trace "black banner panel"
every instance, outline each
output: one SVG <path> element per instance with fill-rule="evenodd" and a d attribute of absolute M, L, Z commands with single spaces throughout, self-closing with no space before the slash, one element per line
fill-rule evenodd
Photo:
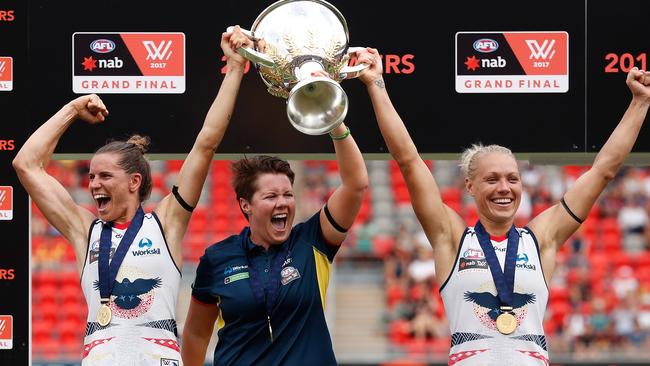
<path fill-rule="evenodd" d="M 2 251 L 0 257 L 0 365 L 29 365 L 30 350 L 30 300 L 29 296 L 30 282 L 30 263 L 29 204 L 28 197 L 14 173 L 11 163 L 22 143 L 24 135 L 30 131 L 30 108 L 27 104 L 29 92 L 28 17 L 26 2 L 7 0 L 0 3 L 0 109 L 2 113 L 0 119 L 0 233 L 2 233 Z"/>
<path fill-rule="evenodd" d="M 586 145 L 585 92 L 585 2 L 549 1 L 532 9 L 514 1 L 494 2 L 465 1 L 446 4 L 444 9 L 432 2 L 405 0 L 397 6 L 360 1 L 331 1 L 347 20 L 351 46 L 376 47 L 382 55 L 386 85 L 421 153 L 458 153 L 473 142 L 498 143 L 526 153 L 590 151 Z M 223 76 L 225 64 L 219 45 L 220 34 L 230 25 L 237 24 L 250 29 L 257 17 L 272 1 L 226 1 L 183 4 L 169 0 L 152 3 L 115 1 L 95 2 L 30 1 L 31 102 L 32 118 L 24 131 L 25 136 L 75 95 L 93 92 L 101 95 L 112 114 L 103 125 L 74 124 L 62 139 L 56 153 L 90 153 L 110 138 L 122 138 L 134 132 L 151 136 L 153 153 L 188 153 Z M 333 153 L 329 138 L 302 134 L 287 121 L 285 99 L 271 96 L 252 65 L 245 76 L 233 119 L 218 153 Z M 359 80 L 345 80 L 340 83 L 349 96 L 349 110 L 346 120 L 364 153 L 386 153 L 365 88 Z M 619 75 L 617 87 L 624 89 L 624 75 Z M 610 105 L 618 113 L 626 105 Z"/>
<path fill-rule="evenodd" d="M 609 135 L 623 115 L 632 96 L 625 83 L 625 77 L 633 66 L 647 71 L 650 60 L 650 30 L 640 22 L 629 21 L 630 12 L 634 13 L 648 6 L 647 2 L 630 0 L 617 1 L 616 6 L 600 1 L 589 1 L 587 9 L 588 18 L 587 59 L 587 126 L 588 151 L 599 151 Z M 645 126 L 640 132 L 633 152 L 650 152 L 650 130 Z"/>

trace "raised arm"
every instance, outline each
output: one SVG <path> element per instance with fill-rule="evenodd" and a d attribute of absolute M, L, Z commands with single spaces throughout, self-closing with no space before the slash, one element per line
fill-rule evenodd
<path fill-rule="evenodd" d="M 193 208 L 198 203 L 201 191 L 215 151 L 222 139 L 229 123 L 244 72 L 246 60 L 234 51 L 242 45 L 248 45 L 252 42 L 239 31 L 239 26 L 231 33 L 222 33 L 221 47 L 227 59 L 227 72 L 221 84 L 219 91 L 206 116 L 202 127 L 191 150 L 182 166 L 177 179 L 178 194 L 184 202 Z M 155 210 L 161 220 L 172 255 L 178 264 L 182 258 L 181 243 L 190 218 L 191 212 L 182 207 L 178 200 L 171 194 L 164 198 Z"/>
<path fill-rule="evenodd" d="M 73 245 L 79 270 L 83 265 L 87 241 L 88 229 L 94 217 L 91 212 L 76 204 L 65 188 L 53 177 L 46 172 L 46 168 L 52 156 L 54 150 L 61 136 L 75 120 L 80 119 L 90 123 L 103 122 L 109 113 L 101 100 L 97 95 L 85 95 L 71 101 L 62 108 L 32 134 L 22 147 L 13 161 L 13 166 L 23 186 L 50 223 Z"/>
<path fill-rule="evenodd" d="M 635 68 L 628 73 L 626 82 L 632 94 L 632 99 L 624 115 L 596 157 L 592 167 L 579 178 L 564 196 L 568 211 L 559 203 L 549 208 L 531 221 L 530 226 L 535 233 L 541 246 L 543 257 L 546 251 L 547 257 L 554 257 L 555 251 L 579 228 L 579 222 L 570 215 L 569 210 L 580 220 L 584 220 L 595 202 L 608 183 L 614 178 L 633 147 L 645 119 L 650 103 L 650 72 L 641 71 Z"/>
<path fill-rule="evenodd" d="M 357 56 L 360 61 L 371 64 L 370 69 L 359 77 L 366 86 L 371 99 L 379 127 L 390 153 L 397 163 L 406 183 L 416 215 L 436 253 L 436 266 L 442 265 L 450 268 L 440 268 L 440 273 L 448 274 L 455 257 L 456 248 L 465 227 L 463 220 L 457 213 L 443 203 L 438 186 L 433 176 L 425 163 L 421 158 L 402 120 L 392 104 L 386 89 L 382 74 L 382 68 L 379 53 L 374 49 L 368 49 Z"/>
<path fill-rule="evenodd" d="M 341 179 L 341 183 L 329 198 L 325 208 L 321 209 L 320 220 L 324 238 L 329 245 L 340 245 L 345 238 L 347 229 L 351 227 L 360 209 L 368 187 L 368 173 L 361 153 L 348 128 L 342 123 L 330 133 L 334 145 Z M 326 209 L 329 210 L 332 219 L 338 228 L 327 218 Z"/>

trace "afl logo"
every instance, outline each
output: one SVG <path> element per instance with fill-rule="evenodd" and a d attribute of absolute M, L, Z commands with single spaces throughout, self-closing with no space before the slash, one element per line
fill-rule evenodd
<path fill-rule="evenodd" d="M 115 48 L 115 44 L 113 41 L 106 39 L 97 39 L 90 44 L 90 49 L 94 52 L 99 53 L 103 53 L 101 54 L 112 52 Z"/>
<path fill-rule="evenodd" d="M 499 47 L 499 45 L 497 41 L 491 39 L 485 38 L 484 39 L 480 39 L 475 41 L 473 44 L 473 48 L 477 51 L 483 53 L 490 53 L 496 51 Z"/>

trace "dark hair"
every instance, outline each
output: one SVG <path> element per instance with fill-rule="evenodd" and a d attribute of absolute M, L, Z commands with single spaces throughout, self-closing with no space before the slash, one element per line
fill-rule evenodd
<path fill-rule="evenodd" d="M 289 179 L 292 186 L 294 182 L 295 174 L 292 170 L 288 162 L 279 158 L 265 155 L 261 155 L 250 158 L 244 158 L 232 163 L 231 169 L 233 174 L 232 182 L 232 186 L 235 191 L 237 202 L 241 198 L 251 201 L 254 194 L 257 189 L 256 182 L 259 175 L 264 173 L 279 174 L 285 174 Z M 249 215 L 242 211 L 247 220 Z"/>
<path fill-rule="evenodd" d="M 150 165 L 144 155 L 147 150 L 150 143 L 149 137 L 135 134 L 130 137 L 127 141 L 112 141 L 101 147 L 94 154 L 110 153 L 119 155 L 118 166 L 128 173 L 139 173 L 142 177 L 142 181 L 139 190 L 140 203 L 149 198 L 152 188 L 152 181 Z"/>

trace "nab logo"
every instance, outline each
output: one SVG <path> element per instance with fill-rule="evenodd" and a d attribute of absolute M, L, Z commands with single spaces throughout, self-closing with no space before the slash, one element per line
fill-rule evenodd
<path fill-rule="evenodd" d="M 540 60 L 538 59 L 548 60 L 552 59 L 556 52 L 554 48 L 555 44 L 555 40 L 544 40 L 541 45 L 535 40 L 525 40 L 526 43 L 531 52 L 529 58 L 530 59 L 535 59 Z"/>
<path fill-rule="evenodd" d="M 0 10 L 0 22 L 2 21 L 11 22 L 15 20 L 14 10 Z"/>
<path fill-rule="evenodd" d="M 473 43 L 473 47 L 477 52 L 486 53 L 490 53 L 496 51 L 499 47 L 499 45 L 497 41 L 491 39 L 483 38 L 485 39 L 480 39 L 476 41 Z"/>
<path fill-rule="evenodd" d="M 0 220 L 13 220 L 13 186 L 0 186 Z"/>
<path fill-rule="evenodd" d="M 88 71 L 92 72 L 95 68 L 102 69 L 119 69 L 123 67 L 123 61 L 119 57 L 115 57 L 112 59 L 94 59 L 92 55 L 91 57 L 84 57 L 84 61 L 81 63 L 84 67 L 84 71 Z"/>
<path fill-rule="evenodd" d="M 13 315 L 0 315 L 0 349 L 13 349 Z"/>
<path fill-rule="evenodd" d="M 165 60 L 169 60 L 172 54 L 172 50 L 169 50 L 172 45 L 172 41 L 166 41 L 162 40 L 157 46 L 153 41 L 144 41 L 142 42 L 147 52 L 146 60 L 158 60 L 160 61 Z"/>
<path fill-rule="evenodd" d="M 100 39 L 93 41 L 90 45 L 90 49 L 94 52 L 102 54 L 108 53 L 113 51 L 116 47 L 114 42 L 110 40 L 106 39 Z"/>

